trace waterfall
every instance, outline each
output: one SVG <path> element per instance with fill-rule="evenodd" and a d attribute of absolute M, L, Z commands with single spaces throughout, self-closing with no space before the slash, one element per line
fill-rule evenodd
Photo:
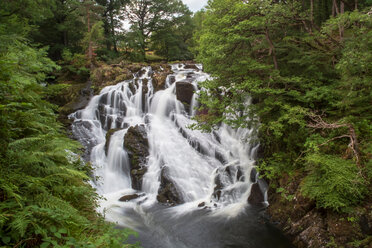
<path fill-rule="evenodd" d="M 205 211 L 204 216 L 221 216 L 218 218 L 231 218 L 241 215 L 249 205 L 248 200 L 251 189 L 257 178 L 252 176 L 258 146 L 249 143 L 254 130 L 242 128 L 235 130 L 224 124 L 210 134 L 187 128 L 195 122 L 191 118 L 198 112 L 194 109 L 198 106 L 197 96 L 192 91 L 198 92 L 198 83 L 211 78 L 203 72 L 201 64 L 190 68 L 182 64 L 173 64 L 171 74 L 167 77 L 164 90 L 155 91 L 152 67 L 145 67 L 131 79 L 112 86 L 105 87 L 98 96 L 93 97 L 87 107 L 70 115 L 73 120 L 72 129 L 74 134 L 86 148 L 95 173 L 92 183 L 99 193 L 105 198 L 100 205 L 100 211 L 104 211 L 107 219 L 138 231 L 146 236 L 150 232 L 155 236 L 166 237 L 158 247 L 196 247 L 168 235 L 174 231 L 165 226 L 184 221 L 191 216 L 199 216 L 200 211 Z M 124 143 L 130 142 L 128 138 L 136 132 L 142 134 L 141 145 L 149 149 L 138 148 L 138 151 L 146 154 L 144 158 L 125 148 Z M 142 164 L 134 169 L 133 159 L 141 160 Z M 190 96 L 184 96 L 182 90 L 192 92 Z M 189 97 L 189 104 L 181 99 Z M 262 189 L 265 183 L 259 182 Z M 262 203 L 267 201 L 266 196 Z"/>

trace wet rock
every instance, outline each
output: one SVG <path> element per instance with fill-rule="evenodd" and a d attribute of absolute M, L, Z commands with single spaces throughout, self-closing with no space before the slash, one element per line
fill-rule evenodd
<path fill-rule="evenodd" d="M 249 197 L 248 198 L 248 202 L 253 205 L 258 205 L 262 204 L 263 201 L 264 203 L 264 196 L 262 192 L 258 183 L 254 183 L 251 188 L 251 192 Z"/>
<path fill-rule="evenodd" d="M 200 203 L 198 205 L 199 209 L 200 208 L 205 206 L 207 204 L 204 202 Z"/>
<path fill-rule="evenodd" d="M 158 202 L 172 206 L 173 206 L 184 203 L 183 199 L 178 191 L 176 186 L 174 182 L 171 178 L 169 174 L 169 168 L 165 166 L 161 169 L 160 182 L 161 182 L 157 197 Z"/>
<path fill-rule="evenodd" d="M 127 202 L 138 198 L 144 195 L 134 194 L 132 195 L 126 195 L 120 198 L 119 201 L 123 202 Z"/>
<path fill-rule="evenodd" d="M 133 95 L 136 93 L 136 89 L 134 83 L 135 82 L 130 82 L 128 85 L 129 88 Z"/>
<path fill-rule="evenodd" d="M 222 190 L 224 186 L 221 179 L 221 175 L 219 174 L 215 177 L 214 181 L 215 185 L 213 194 L 212 194 L 215 199 L 219 200 L 221 196 L 222 192 Z"/>
<path fill-rule="evenodd" d="M 190 82 L 186 81 L 178 81 L 180 82 L 176 82 L 176 93 L 177 99 L 183 103 L 185 103 L 188 105 L 190 105 L 192 100 L 192 97 L 194 93 L 194 88 L 192 84 Z"/>
<path fill-rule="evenodd" d="M 176 82 L 176 77 L 172 75 L 170 75 L 169 78 L 169 82 L 171 85 Z"/>
<path fill-rule="evenodd" d="M 116 119 L 116 126 L 118 127 L 122 127 L 123 121 L 124 123 L 124 118 L 122 116 L 118 116 Z"/>
<path fill-rule="evenodd" d="M 132 184 L 132 188 L 137 190 L 141 190 L 142 184 L 142 179 L 147 170 L 146 166 L 148 161 L 149 151 L 149 147 L 146 129 L 144 125 L 137 125 L 137 126 L 129 128 L 124 138 L 124 147 L 128 153 L 130 161 L 131 174 Z"/>
<path fill-rule="evenodd" d="M 120 130 L 123 130 L 119 128 L 117 129 L 111 129 L 107 131 L 106 136 L 106 140 L 104 148 L 106 156 L 108 155 L 108 153 L 111 137 L 114 133 Z"/>
<path fill-rule="evenodd" d="M 135 73 L 141 70 L 144 66 L 145 65 L 137 63 L 133 63 L 129 65 L 127 65 L 127 68 L 133 73 Z"/>
<path fill-rule="evenodd" d="M 155 92 L 160 90 L 164 90 L 165 88 L 166 78 L 167 80 L 168 75 L 172 74 L 172 71 L 167 69 L 163 71 L 157 71 L 153 73 L 152 82 L 154 89 Z M 174 79 L 175 81 L 175 78 Z"/>
<path fill-rule="evenodd" d="M 187 79 L 191 79 L 195 78 L 196 74 L 195 76 L 195 73 L 191 72 L 192 73 L 188 73 L 186 77 Z"/>
<path fill-rule="evenodd" d="M 257 172 L 256 168 L 252 168 L 250 175 L 250 179 L 252 183 L 253 181 L 253 183 L 257 181 L 256 179 L 257 177 Z"/>
<path fill-rule="evenodd" d="M 215 158 L 223 164 L 226 164 L 227 163 L 227 159 L 225 157 L 221 152 L 217 151 L 215 151 Z"/>
<path fill-rule="evenodd" d="M 216 131 L 213 131 L 212 133 L 214 138 L 215 138 L 217 142 L 221 144 L 221 139 L 219 135 Z"/>
<path fill-rule="evenodd" d="M 145 75 L 147 71 L 146 70 L 141 68 L 141 70 L 136 73 L 135 76 L 139 78 Z"/>
<path fill-rule="evenodd" d="M 244 181 L 244 175 L 240 166 L 237 167 L 236 179 L 239 181 Z"/>
<path fill-rule="evenodd" d="M 147 82 L 145 84 L 145 81 L 143 81 L 142 90 L 142 111 L 145 112 L 146 100 L 148 99 L 146 99 L 147 97 L 146 96 L 149 90 L 148 87 Z M 147 79 L 145 80 L 147 81 Z"/>
<path fill-rule="evenodd" d="M 185 64 L 184 69 L 191 69 L 199 71 L 199 68 L 194 64 Z"/>

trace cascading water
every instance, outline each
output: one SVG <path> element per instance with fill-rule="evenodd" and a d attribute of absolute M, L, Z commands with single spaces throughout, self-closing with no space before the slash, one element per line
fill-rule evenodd
<path fill-rule="evenodd" d="M 102 201 L 100 209 L 109 221 L 116 222 L 119 226 L 128 227 L 139 232 L 141 244 L 145 247 L 277 247 L 289 247 L 287 242 L 273 229 L 265 224 L 259 224 L 257 207 L 252 207 L 248 202 L 252 185 L 258 184 L 254 164 L 258 146 L 246 141 L 251 137 L 253 130 L 241 128 L 234 130 L 224 125 L 212 133 L 204 133 L 187 128 L 195 122 L 190 118 L 196 114 L 195 108 L 198 104 L 196 96 L 192 91 L 198 91 L 198 82 L 208 79 L 209 75 L 201 71 L 201 65 L 195 65 L 199 68 L 186 69 L 183 64 L 173 64 L 172 68 L 173 74 L 167 76 L 164 90 L 155 91 L 152 77 L 153 73 L 151 67 L 145 67 L 130 80 L 103 89 L 99 95 L 92 98 L 88 106 L 70 116 L 74 121 L 72 127 L 73 133 L 86 147 L 97 179 L 91 182 L 106 200 Z M 126 146 L 134 136 L 139 134 L 140 138 L 130 149 Z M 261 206 L 267 204 L 265 196 L 259 202 Z M 263 182 L 259 182 L 262 190 L 265 186 Z M 139 164 L 133 165 L 136 160 Z"/>

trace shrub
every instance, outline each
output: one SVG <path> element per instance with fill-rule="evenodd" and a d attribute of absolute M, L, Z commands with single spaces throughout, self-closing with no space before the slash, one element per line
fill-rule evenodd
<path fill-rule="evenodd" d="M 306 157 L 306 165 L 309 173 L 302 182 L 301 190 L 304 195 L 316 201 L 317 207 L 322 208 L 331 209 L 337 211 L 347 211 L 348 208 L 358 203 L 363 198 L 366 191 L 366 183 L 355 163 L 351 160 L 345 160 L 336 156 L 317 153 L 313 153 Z"/>

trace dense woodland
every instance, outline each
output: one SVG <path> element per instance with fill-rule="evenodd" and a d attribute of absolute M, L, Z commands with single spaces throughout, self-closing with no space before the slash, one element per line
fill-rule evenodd
<path fill-rule="evenodd" d="M 206 9 L 194 14 L 179 0 L 2 0 L 0 6 L 0 247 L 137 247 L 123 244 L 131 232 L 114 229 L 95 212 L 98 196 L 88 183 L 91 167 L 80 159 L 81 146 L 68 138 L 65 128 L 57 120 L 59 109 L 52 102 L 73 83 L 85 82 L 90 79 L 92 70 L 105 64 L 130 63 L 158 60 L 171 61 L 197 59 L 215 79 L 203 83 L 199 99 L 202 104 L 196 128 L 209 131 L 223 122 L 236 127 L 255 126 L 261 147 L 259 166 L 260 172 L 286 201 L 291 201 L 296 195 L 280 182 L 284 177 L 299 181 L 299 193 L 316 203 L 317 208 L 348 215 L 351 221 L 356 221 L 358 211 L 368 211 L 359 207 L 371 203 L 372 153 L 372 17 L 371 0 L 311 0 L 307 1 L 237 0 L 210 0 Z"/>
<path fill-rule="evenodd" d="M 256 126 L 261 147 L 260 158 L 258 165 L 262 176 L 270 182 L 270 186 L 286 200 L 295 203 L 301 195 L 314 202 L 317 208 L 325 213 L 336 212 L 357 225 L 361 213 L 371 217 L 371 207 L 372 151 L 372 107 L 372 16 L 371 1 L 317 1 L 215 0 L 209 2 L 209 6 L 205 12 L 198 13 L 198 18 L 203 20 L 199 25 L 196 32 L 198 59 L 215 79 L 201 84 L 206 90 L 199 95 L 204 108 L 210 114 L 198 116 L 199 128 L 209 130 L 222 121 L 237 127 Z M 350 247 L 371 247 L 371 235 L 365 241 L 350 243 Z M 330 243 L 330 247 L 346 246 L 346 243 Z M 252 105 L 247 106 L 247 101 L 252 101 Z"/>

